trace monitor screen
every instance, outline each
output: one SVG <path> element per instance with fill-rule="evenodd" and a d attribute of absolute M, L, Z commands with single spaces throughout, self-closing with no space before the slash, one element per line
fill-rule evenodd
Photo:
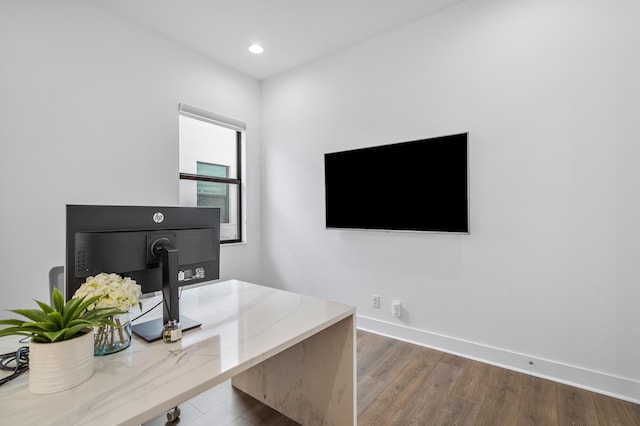
<path fill-rule="evenodd" d="M 70 299 L 87 278 L 103 272 L 114 273 L 134 279 L 141 287 L 142 294 L 162 291 L 164 300 L 163 319 L 182 319 L 179 314 L 177 287 L 219 279 L 220 213 L 219 208 L 189 207 L 140 206 L 69 205 L 66 211 L 66 242 L 65 299 Z M 162 323 L 155 326 L 161 332 Z"/>
<path fill-rule="evenodd" d="M 469 233 L 468 174 L 468 133 L 445 136 L 325 154 L 325 215 L 327 228 L 339 228 L 456 233 Z"/>

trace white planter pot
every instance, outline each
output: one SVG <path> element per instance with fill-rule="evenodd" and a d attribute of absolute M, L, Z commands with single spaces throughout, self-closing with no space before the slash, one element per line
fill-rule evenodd
<path fill-rule="evenodd" d="M 94 336 L 92 330 L 82 335 L 69 340 L 53 343 L 39 343 L 29 342 L 29 390 L 35 394 L 48 394 L 68 389 L 78 385 L 89 379 L 94 374 Z"/>

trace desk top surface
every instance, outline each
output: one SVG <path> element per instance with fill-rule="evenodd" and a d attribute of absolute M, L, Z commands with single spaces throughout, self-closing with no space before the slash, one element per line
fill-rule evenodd
<path fill-rule="evenodd" d="M 90 424 L 95 425 L 140 424 L 249 368 L 355 313 L 355 307 L 234 280 L 230 280 L 184 290 L 180 300 L 181 313 L 201 322 L 201 327 L 183 334 L 182 340 L 172 343 L 160 341 L 148 343 L 134 335 L 130 347 L 122 352 L 95 358 L 95 373 L 88 381 L 70 390 L 47 395 L 34 395 L 28 391 L 28 373 L 0 387 L 0 408 L 2 422 L 8 424 Z M 0 338 L 0 354 L 14 350 L 19 346 L 15 337 Z M 143 300 L 143 310 L 156 304 L 160 299 L 156 297 Z M 155 309 L 150 318 L 161 316 L 162 310 Z"/>

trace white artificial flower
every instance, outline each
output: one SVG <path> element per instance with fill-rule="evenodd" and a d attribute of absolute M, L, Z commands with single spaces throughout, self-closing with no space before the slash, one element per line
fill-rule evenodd
<path fill-rule="evenodd" d="M 85 296 L 89 297 L 104 296 L 96 302 L 86 308 L 89 310 L 96 308 L 116 308 L 127 312 L 132 306 L 139 303 L 139 298 L 141 294 L 141 287 L 134 280 L 129 277 L 123 278 L 117 274 L 113 273 L 100 273 L 99 275 L 88 277 L 78 290 L 75 293 L 73 297 L 78 298 Z"/>

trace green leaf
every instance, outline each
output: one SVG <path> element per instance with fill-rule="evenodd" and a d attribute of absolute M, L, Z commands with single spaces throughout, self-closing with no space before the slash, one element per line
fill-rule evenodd
<path fill-rule="evenodd" d="M 0 325 L 9 325 L 18 326 L 22 325 L 25 321 L 16 319 L 2 319 L 4 320 L 0 320 Z"/>
<path fill-rule="evenodd" d="M 67 324 L 67 327 L 73 327 L 80 324 L 85 325 L 83 326 L 87 327 L 95 325 L 90 321 L 83 319 L 74 319 Z"/>
<path fill-rule="evenodd" d="M 118 326 L 112 318 L 113 317 L 106 317 L 101 320 L 100 323 L 103 324 L 111 326 L 115 328 L 119 327 Z"/>
<path fill-rule="evenodd" d="M 70 327 L 65 331 L 63 340 L 67 340 L 74 337 L 84 329 L 88 326 L 85 324 L 80 324 L 72 327 Z"/>
<path fill-rule="evenodd" d="M 13 327 L 7 328 L 0 330 L 0 337 L 4 336 L 15 335 L 22 335 L 32 337 L 44 335 L 47 332 L 37 327 L 27 326 L 23 326 L 17 327 Z"/>
<path fill-rule="evenodd" d="M 17 329 L 28 332 L 33 333 L 45 333 L 43 332 L 47 331 L 40 327 L 32 325 L 36 323 L 24 323 L 20 326 L 15 328 Z"/>
<path fill-rule="evenodd" d="M 40 332 L 49 331 L 56 331 L 60 328 L 54 323 L 50 322 L 31 322 L 29 323 L 23 323 L 20 328 L 27 330 L 31 330 Z"/>
<path fill-rule="evenodd" d="M 97 308 L 90 311 L 85 312 L 82 318 L 90 320 L 99 320 L 110 317 L 126 313 L 126 311 L 122 311 L 117 309 L 111 308 Z"/>
<path fill-rule="evenodd" d="M 63 324 L 66 326 L 69 322 L 78 317 L 78 307 L 82 300 L 82 299 L 73 298 L 65 304 L 63 311 Z"/>
<path fill-rule="evenodd" d="M 57 311 L 54 311 L 50 313 L 49 312 L 48 316 L 53 323 L 56 324 L 58 330 L 64 328 L 63 319 L 61 312 Z"/>
<path fill-rule="evenodd" d="M 55 287 L 52 294 L 52 298 L 53 304 L 55 308 L 58 312 L 62 314 L 64 306 L 64 298 L 60 291 L 56 288 Z"/>
<path fill-rule="evenodd" d="M 36 300 L 35 300 L 42 310 L 43 311 L 48 314 L 49 313 L 55 310 L 49 305 L 43 302 Z"/>
<path fill-rule="evenodd" d="M 77 308 L 79 312 L 82 312 L 86 310 L 88 306 L 96 302 L 103 297 L 105 296 L 101 295 L 98 295 L 100 296 L 95 296 L 88 298 L 84 297 L 81 299 L 81 302 Z"/>
<path fill-rule="evenodd" d="M 0 337 L 12 335 L 24 335 L 31 336 L 31 333 L 25 331 L 20 327 L 10 327 L 6 328 L 0 329 Z"/>
<path fill-rule="evenodd" d="M 47 337 L 51 343 L 52 342 L 61 341 L 67 329 L 63 329 L 58 331 L 52 332 L 48 332 L 42 333 L 42 335 Z"/>
<path fill-rule="evenodd" d="M 21 315 L 33 321 L 48 321 L 49 319 L 48 314 L 40 310 L 32 309 L 15 309 L 10 311 L 20 315 Z"/>

